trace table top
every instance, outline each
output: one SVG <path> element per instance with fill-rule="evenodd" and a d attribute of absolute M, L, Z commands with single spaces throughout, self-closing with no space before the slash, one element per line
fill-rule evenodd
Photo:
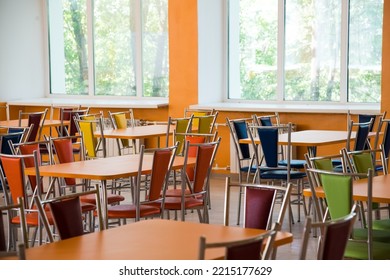
<path fill-rule="evenodd" d="M 321 130 L 302 130 L 304 131 L 291 132 L 291 146 L 319 146 L 333 144 L 343 143 L 347 141 L 348 135 L 348 131 Z M 285 133 L 279 136 L 279 143 L 282 145 L 286 145 L 288 142 L 287 135 L 289 134 Z M 250 137 L 245 139 L 241 139 L 239 143 L 245 143 L 250 144 L 251 142 Z M 371 132 L 368 137 L 375 137 L 375 132 Z M 355 132 L 352 132 L 351 139 L 355 139 Z M 257 137 L 254 142 L 259 143 L 259 139 Z"/>
<path fill-rule="evenodd" d="M 150 125 L 146 126 L 140 126 L 118 129 L 105 129 L 103 132 L 105 138 L 113 138 L 134 139 L 139 139 L 143 138 L 152 137 L 166 136 L 167 132 L 167 125 Z M 94 134 L 99 137 L 101 135 L 99 131 Z M 172 126 L 169 133 L 173 133 L 174 127 Z"/>
<path fill-rule="evenodd" d="M 19 127 L 19 120 L 3 120 L 5 121 L 0 121 L 0 126 L 13 127 Z M 44 122 L 43 126 L 46 127 L 56 126 L 60 126 L 62 125 L 60 120 L 54 120 L 46 119 Z M 28 119 L 22 119 L 21 126 L 23 127 L 27 127 L 28 125 Z M 69 124 L 69 121 L 65 121 L 62 123 L 66 125 Z"/>
<path fill-rule="evenodd" d="M 72 260 L 101 260 L 124 259 L 129 260 L 133 259 L 138 260 L 192 260 L 197 259 L 199 247 L 199 238 L 202 234 L 209 242 L 241 240 L 264 232 L 264 230 L 252 229 L 219 225 L 156 219 L 152 219 L 133 223 L 113 228 L 99 232 L 92 233 L 69 239 L 27 249 L 26 254 L 28 260 L 40 259 L 43 260 L 53 259 Z M 275 246 L 280 246 L 293 242 L 293 235 L 288 232 L 278 232 L 275 241 Z M 206 252 L 206 258 L 209 259 L 221 258 L 223 254 L 223 249 L 211 249 Z"/>
<path fill-rule="evenodd" d="M 137 175 L 139 166 L 139 154 L 131 154 L 127 155 L 117 156 L 92 160 L 80 161 L 75 162 L 40 166 L 39 169 L 41 176 L 57 177 L 74 178 L 97 180 L 107 180 L 123 178 Z M 151 172 L 152 168 L 152 155 L 144 155 L 143 162 L 143 174 L 147 174 Z M 183 167 L 185 158 L 176 156 L 173 164 L 172 169 L 179 169 Z M 25 168 L 25 175 L 34 175 L 35 172 L 34 168 Z M 190 166 L 195 164 L 195 158 L 188 158 L 187 163 Z"/>
<path fill-rule="evenodd" d="M 372 192 L 373 190 L 372 200 L 373 202 L 382 203 L 390 203 L 390 175 L 379 175 L 373 177 L 373 185 Z M 367 201 L 367 179 L 360 179 L 353 182 L 353 199 L 357 201 Z M 317 197 L 325 198 L 325 194 L 322 187 L 316 187 L 316 193 Z M 305 189 L 303 193 L 304 196 L 309 197 L 311 196 L 311 189 Z"/>

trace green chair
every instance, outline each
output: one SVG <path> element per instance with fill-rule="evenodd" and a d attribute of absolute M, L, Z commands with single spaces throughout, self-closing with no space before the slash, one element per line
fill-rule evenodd
<path fill-rule="evenodd" d="M 387 175 L 387 163 L 383 146 L 378 149 L 373 149 L 360 151 L 348 152 L 344 149 L 342 151 L 347 162 L 350 169 L 357 173 L 366 173 L 370 169 L 375 170 L 376 163 L 379 157 L 382 167 L 382 171 Z M 390 219 L 380 219 L 380 209 L 388 209 L 388 204 L 383 207 L 377 203 L 373 203 L 372 208 L 376 215 L 377 220 L 373 220 L 373 229 L 384 230 L 390 231 Z"/>
<path fill-rule="evenodd" d="M 321 178 L 321 183 L 324 190 L 328 208 L 325 213 L 324 220 L 328 217 L 332 220 L 341 218 L 349 214 L 354 211 L 357 204 L 353 202 L 352 198 L 353 192 L 353 183 L 356 178 L 360 178 L 364 176 L 368 178 L 367 184 L 368 194 L 367 225 L 363 228 L 354 228 L 352 234 L 352 238 L 348 241 L 344 256 L 347 259 L 361 259 L 365 260 L 378 259 L 390 259 L 390 243 L 382 242 L 385 240 L 390 241 L 389 236 L 387 231 L 372 230 L 372 183 L 373 171 L 370 169 L 366 174 L 358 173 L 344 173 L 307 168 L 308 178 L 316 174 Z"/>

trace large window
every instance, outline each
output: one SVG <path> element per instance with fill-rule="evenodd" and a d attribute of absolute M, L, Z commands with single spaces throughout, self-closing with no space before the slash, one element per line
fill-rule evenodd
<path fill-rule="evenodd" d="M 274 102 L 318 101 L 344 103 L 351 102 L 380 103 L 381 74 L 383 0 L 229 0 L 229 99 L 241 99 Z"/>
<path fill-rule="evenodd" d="M 168 27 L 167 0 L 47 0 L 50 60 L 50 86 L 52 94 L 112 96 L 159 97 L 168 97 Z"/>

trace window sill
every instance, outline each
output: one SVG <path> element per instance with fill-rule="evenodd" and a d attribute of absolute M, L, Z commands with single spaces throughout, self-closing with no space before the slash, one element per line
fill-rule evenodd
<path fill-rule="evenodd" d="M 296 113 L 347 113 L 348 110 L 353 112 L 366 113 L 381 113 L 380 104 L 348 104 L 344 105 L 336 104 L 277 104 L 252 103 L 226 102 L 217 102 L 215 103 L 210 103 L 191 105 L 190 108 L 193 109 L 214 109 L 218 111 L 227 111 L 250 112 L 282 112 L 289 113 L 287 112 Z"/>
<path fill-rule="evenodd" d="M 86 98 L 74 98 L 70 99 L 66 98 L 38 98 L 36 99 L 31 99 L 15 100 L 7 102 L 9 106 L 10 105 L 23 106 L 57 106 L 76 105 L 80 105 L 84 107 L 103 108 L 136 108 L 155 109 L 168 106 L 168 100 L 162 99 L 106 99 L 102 98 L 98 99 Z"/>

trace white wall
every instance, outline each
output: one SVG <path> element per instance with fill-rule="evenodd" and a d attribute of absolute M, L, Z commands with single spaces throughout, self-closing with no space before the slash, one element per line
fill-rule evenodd
<path fill-rule="evenodd" d="M 226 89 L 225 61 L 226 53 L 226 24 L 225 22 L 226 0 L 198 0 L 198 79 L 198 103 L 201 104 L 213 102 L 219 102 L 223 100 L 225 95 Z"/>
<path fill-rule="evenodd" d="M 43 32 L 43 20 L 42 7 L 44 0 L 0 0 L 0 101 L 6 101 L 27 98 L 44 97 L 47 81 L 45 77 L 44 54 L 45 50 Z"/>

